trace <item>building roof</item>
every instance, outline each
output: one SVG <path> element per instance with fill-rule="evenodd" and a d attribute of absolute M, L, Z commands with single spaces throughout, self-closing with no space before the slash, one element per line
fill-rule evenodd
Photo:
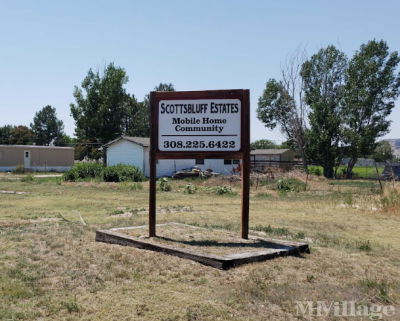
<path fill-rule="evenodd" d="M 291 150 L 289 149 L 255 149 L 257 150 L 253 150 L 249 153 L 252 155 L 276 155 L 283 154 Z"/>
<path fill-rule="evenodd" d="M 149 147 L 150 145 L 150 138 L 148 137 L 136 137 L 126 136 L 122 136 L 118 138 L 103 145 L 103 147 L 107 147 L 123 139 L 137 144 L 144 147 Z"/>
<path fill-rule="evenodd" d="M 0 147 L 5 147 L 22 148 L 32 148 L 49 149 L 74 149 L 73 147 L 57 146 L 51 146 L 33 145 L 0 145 Z"/>

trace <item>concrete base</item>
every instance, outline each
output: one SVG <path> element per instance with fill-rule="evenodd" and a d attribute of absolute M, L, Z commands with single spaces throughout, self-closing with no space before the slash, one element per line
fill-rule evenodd
<path fill-rule="evenodd" d="M 156 244 L 145 239 L 140 239 L 124 234 L 124 231 L 139 228 L 146 228 L 146 226 L 139 226 L 135 227 L 117 228 L 106 230 L 100 230 L 96 231 L 96 241 L 134 247 L 142 249 L 160 252 L 191 260 L 220 269 L 226 270 L 247 263 L 263 261 L 281 256 L 294 255 L 298 255 L 302 253 L 309 253 L 309 246 L 305 243 L 285 241 L 251 236 L 249 238 L 266 242 L 267 247 L 261 250 L 231 254 L 222 256 L 204 253 L 183 248 L 162 244 Z M 167 223 L 169 225 L 174 224 L 179 225 L 190 226 L 178 223 Z M 162 226 L 167 224 L 159 224 L 156 226 Z"/>

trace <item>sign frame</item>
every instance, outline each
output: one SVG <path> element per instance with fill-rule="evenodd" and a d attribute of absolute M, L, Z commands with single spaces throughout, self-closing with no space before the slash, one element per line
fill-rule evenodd
<path fill-rule="evenodd" d="M 241 159 L 242 194 L 241 197 L 241 235 L 243 239 L 248 239 L 249 217 L 249 190 L 250 184 L 249 180 L 250 168 L 250 100 L 249 89 L 233 89 L 229 90 L 184 91 L 161 92 L 154 91 L 150 93 L 150 154 L 149 152 L 150 168 L 149 213 L 149 237 L 156 237 L 156 168 L 158 159 Z M 240 149 L 236 151 L 161 151 L 158 146 L 159 140 L 159 102 L 165 100 L 203 100 L 205 99 L 237 99 L 241 101 L 240 142 Z"/>

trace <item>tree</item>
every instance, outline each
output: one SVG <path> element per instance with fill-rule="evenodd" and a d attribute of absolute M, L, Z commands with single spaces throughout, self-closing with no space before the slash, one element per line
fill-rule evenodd
<path fill-rule="evenodd" d="M 161 83 L 155 87 L 153 91 L 165 91 L 170 92 L 175 91 L 174 85 L 172 83 L 166 84 L 168 83 Z M 144 98 L 143 104 L 144 103 L 150 110 L 150 94 L 147 94 Z"/>
<path fill-rule="evenodd" d="M 93 72 L 91 68 L 81 84 L 81 88 L 75 87 L 73 94 L 76 100 L 75 104 L 70 104 L 71 114 L 75 121 L 76 127 L 75 133 L 79 141 L 84 141 L 89 143 L 92 149 L 101 146 L 101 145 L 122 135 L 124 131 L 124 121 L 129 97 L 123 86 L 128 82 L 128 77 L 124 69 L 117 67 L 111 62 L 104 70 L 102 75 L 98 72 Z"/>
<path fill-rule="evenodd" d="M 126 109 L 125 128 L 125 135 L 129 136 L 144 137 L 149 137 L 150 133 L 149 118 L 149 106 L 142 102 L 138 102 L 133 95 L 129 98 Z"/>
<path fill-rule="evenodd" d="M 396 99 L 399 95 L 400 81 L 400 73 L 396 73 L 396 68 L 400 62 L 400 58 L 397 52 L 389 53 L 389 48 L 385 41 L 379 41 L 373 40 L 361 46 L 350 61 L 346 74 L 346 80 L 344 106 L 343 112 L 344 128 L 343 132 L 344 136 L 344 142 L 348 148 L 350 159 L 348 165 L 346 174 L 347 178 L 351 178 L 352 174 L 352 170 L 357 161 L 358 157 L 372 154 L 377 146 L 376 139 L 389 132 L 390 122 L 387 118 L 391 113 Z"/>
<path fill-rule="evenodd" d="M 102 152 L 99 149 L 100 146 L 96 143 L 91 143 L 91 142 L 87 140 L 83 140 L 75 143 L 75 159 L 78 160 L 82 160 L 86 158 L 98 160 L 102 156 Z"/>
<path fill-rule="evenodd" d="M 54 142 L 54 145 L 57 146 L 74 146 L 76 142 L 76 139 L 69 136 L 65 134 L 60 135 L 62 136 L 58 136 Z"/>
<path fill-rule="evenodd" d="M 285 141 L 281 143 L 280 148 L 285 149 L 290 149 L 294 150 L 295 149 L 295 145 L 292 141 L 288 140 L 289 141 Z"/>
<path fill-rule="evenodd" d="M 11 135 L 12 131 L 15 127 L 11 125 L 6 125 L 2 127 L 0 127 L 0 144 L 10 144 Z"/>
<path fill-rule="evenodd" d="M 127 116 L 125 122 L 125 131 L 126 135 L 132 136 L 147 137 L 150 135 L 150 94 L 147 94 L 144 98 L 143 102 L 137 102 L 133 95 L 131 96 L 127 105 Z M 169 83 L 161 83 L 155 87 L 153 91 L 175 91 L 173 84 Z"/>
<path fill-rule="evenodd" d="M 376 144 L 376 147 L 372 156 L 375 162 L 375 168 L 377 177 L 380 185 L 381 191 L 383 191 L 383 187 L 378 169 L 377 162 L 382 162 L 387 163 L 394 159 L 394 156 L 392 148 L 388 141 L 381 141 Z M 391 166 L 393 176 L 394 176 L 393 169 Z"/>
<path fill-rule="evenodd" d="M 385 141 L 381 141 L 376 144 L 376 146 L 372 156 L 373 158 L 376 162 L 386 162 L 390 161 L 394 159 L 394 156 L 393 151 L 389 142 Z"/>
<path fill-rule="evenodd" d="M 49 145 L 64 135 L 63 131 L 64 127 L 62 120 L 57 119 L 56 114 L 56 109 L 48 104 L 35 114 L 33 121 L 30 125 L 31 129 L 35 136 L 35 141 L 36 145 Z"/>
<path fill-rule="evenodd" d="M 341 117 L 343 117 L 343 104 L 342 106 L 345 78 L 345 72 L 347 65 L 347 59 L 344 53 L 341 52 L 332 45 L 322 49 L 303 64 L 301 73 L 304 83 L 305 96 L 305 101 L 310 107 L 309 120 L 310 128 L 307 132 L 308 149 L 310 157 L 314 162 L 323 167 L 323 172 L 325 177 L 332 178 L 334 174 L 334 167 L 338 165 L 342 157 L 340 145 L 341 137 Z"/>
<path fill-rule="evenodd" d="M 279 146 L 270 140 L 266 139 L 259 139 L 261 140 L 257 140 L 250 144 L 250 146 L 251 150 L 260 149 L 274 149 L 279 148 Z"/>
<path fill-rule="evenodd" d="M 303 82 L 300 73 L 305 57 L 304 52 L 298 52 L 291 57 L 281 69 L 282 80 L 278 81 L 271 79 L 266 83 L 266 87 L 258 102 L 257 116 L 260 121 L 268 128 L 273 130 L 277 125 L 285 135 L 288 141 L 292 142 L 301 155 L 305 172 L 308 172 L 307 159 L 306 132 L 306 127 L 307 107 L 304 101 Z"/>
<path fill-rule="evenodd" d="M 172 83 L 166 84 L 168 83 L 161 83 L 155 87 L 154 90 L 155 91 L 175 91 L 175 89 Z M 150 94 L 148 94 L 144 97 L 144 101 L 143 102 L 150 112 Z"/>
<path fill-rule="evenodd" d="M 34 139 L 34 133 L 26 126 L 20 125 L 12 129 L 10 139 L 10 144 L 24 145 L 28 145 L 33 143 Z"/>
<path fill-rule="evenodd" d="M 174 85 L 171 83 L 161 83 L 155 87 L 154 90 L 155 91 L 168 92 L 175 91 Z"/>

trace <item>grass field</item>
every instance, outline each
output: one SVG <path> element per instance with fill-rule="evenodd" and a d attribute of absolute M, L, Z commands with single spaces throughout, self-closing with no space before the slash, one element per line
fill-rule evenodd
<path fill-rule="evenodd" d="M 352 180 L 330 181 L 312 175 L 305 191 L 282 193 L 276 190 L 274 182 L 266 182 L 251 189 L 250 228 L 275 238 L 306 241 L 310 244 L 311 254 L 301 257 L 287 257 L 243 266 L 227 271 L 222 271 L 180 258 L 142 250 L 94 242 L 95 230 L 100 229 L 147 224 L 148 183 L 111 183 L 89 182 L 66 183 L 57 178 L 16 179 L 9 175 L 0 175 L 0 191 L 25 192 L 21 194 L 0 193 L 0 320 L 197 320 L 310 320 L 308 316 L 297 315 L 296 302 L 305 300 L 334 302 L 346 300 L 367 306 L 372 304 L 393 305 L 397 313 L 391 320 L 400 320 L 400 208 L 399 185 L 387 183 L 385 194 L 380 193 L 379 184 L 373 181 Z M 230 183 L 233 193 L 218 195 L 209 187 L 228 183 L 219 179 L 204 181 L 191 181 L 197 188 L 196 194 L 184 194 L 186 181 L 172 182 L 172 192 L 158 192 L 158 223 L 173 221 L 217 229 L 221 228 L 238 233 L 240 228 L 240 183 Z M 368 318 L 337 318 L 331 315 L 315 320 L 368 320 Z"/>
<path fill-rule="evenodd" d="M 354 178 L 363 179 L 377 179 L 376 167 L 372 166 L 355 166 L 353 169 L 353 174 Z M 316 171 L 322 175 L 323 171 L 323 170 L 322 166 L 311 165 L 309 168 L 312 173 L 316 173 Z M 345 176 L 346 171 L 347 167 L 345 166 L 340 166 L 337 170 L 337 174 L 339 178 Z M 381 175 L 384 169 L 385 168 L 380 166 L 379 165 L 378 170 L 379 175 Z"/>

